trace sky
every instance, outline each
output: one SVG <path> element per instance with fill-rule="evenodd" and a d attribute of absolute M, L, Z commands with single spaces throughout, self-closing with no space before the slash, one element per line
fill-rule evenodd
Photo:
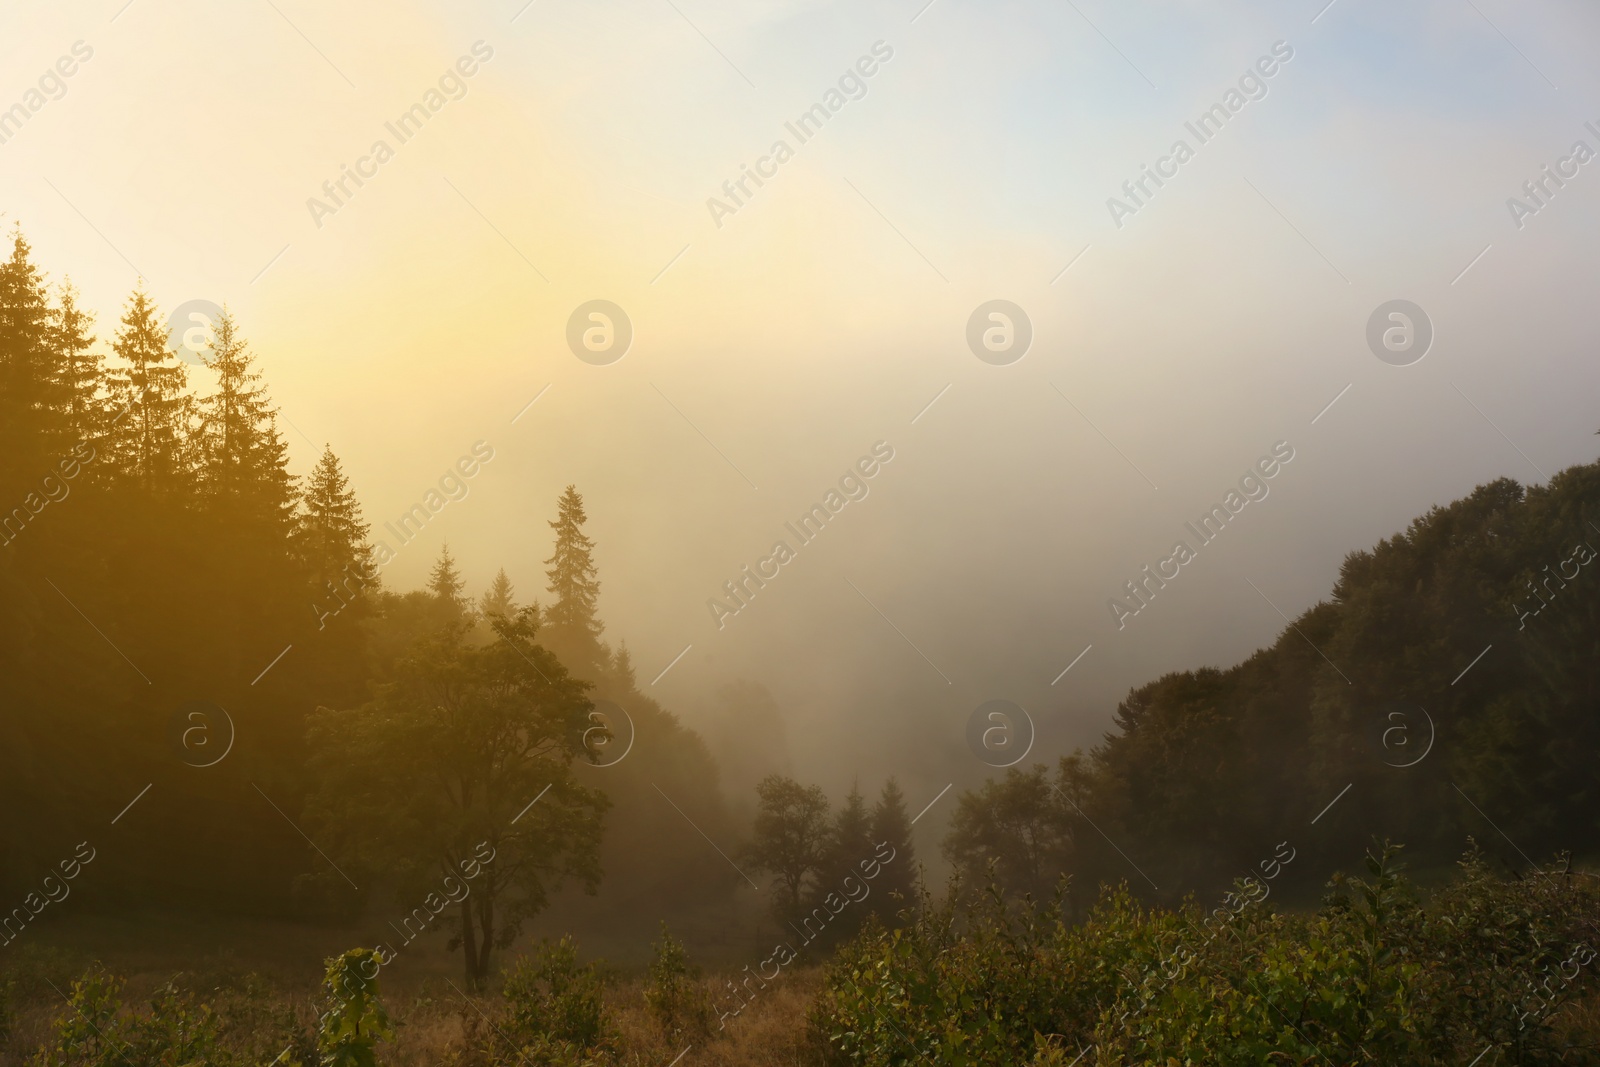
<path fill-rule="evenodd" d="M 1037 732 L 1029 757 L 1049 758 L 1097 742 L 1127 689 L 1174 670 L 1239 662 L 1329 592 L 1343 558 L 1498 476 L 1531 483 L 1595 457 L 1599 376 L 1588 315 L 1600 218 L 1600 164 L 1573 154 L 1600 148 L 1600 87 L 1590 55 L 1600 16 L 1589 4 L 1510 0 L 981 3 L 957 0 L 352 3 L 18 0 L 0 9 L 0 109 L 23 106 L 0 148 L 0 212 L 23 229 L 53 280 L 69 275 L 107 338 L 140 277 L 165 311 L 196 299 L 230 306 L 261 363 L 300 474 L 331 444 L 393 559 L 382 574 L 390 589 L 418 587 L 445 540 L 476 591 L 504 566 L 523 600 L 542 594 L 556 498 L 569 482 L 585 494 L 609 639 L 628 643 L 642 687 L 693 724 L 730 678 L 766 683 L 783 706 L 795 770 L 834 791 L 897 774 L 915 799 L 991 773 L 965 742 L 974 709 L 997 698 L 1024 707 Z M 1108 605 L 1275 449 L 1293 456 L 1135 617 Z M 493 457 L 408 545 L 384 533 L 476 445 Z M 633 334 L 625 352 L 578 358 L 568 322 L 597 299 L 621 309 Z M 785 529 L 852 472 L 872 467 L 822 533 L 806 545 Z M 1028 348 L 983 349 L 984 305 L 999 299 L 1026 316 Z M 1413 348 L 1381 359 L 1367 334 L 1390 301 L 1409 301 Z M 778 568 L 735 615 L 709 606 L 745 566 Z M 1535 200 L 1522 189 L 1548 166 L 1570 174 Z M 803 141 L 788 126 L 819 103 L 829 118 Z M 1228 119 L 1202 141 L 1190 127 L 1217 104 Z M 390 127 L 420 103 L 427 120 L 403 139 Z"/>

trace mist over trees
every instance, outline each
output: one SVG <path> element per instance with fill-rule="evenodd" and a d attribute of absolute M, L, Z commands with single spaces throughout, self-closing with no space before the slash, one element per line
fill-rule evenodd
<path fill-rule="evenodd" d="M 204 366 L 186 366 L 169 345 L 164 315 L 142 288 L 133 293 L 112 336 L 102 337 L 68 283 L 51 289 L 19 231 L 0 273 L 0 661 L 10 692 L 0 724 L 0 800 L 31 814 L 0 829 L 0 887 L 19 893 L 69 845 L 90 836 L 102 847 L 95 877 L 75 888 L 82 907 L 153 907 L 203 880 L 202 909 L 336 920 L 429 891 L 483 841 L 494 853 L 456 919 L 470 982 L 565 879 L 593 890 L 603 872 L 619 903 L 647 901 L 662 913 L 725 898 L 740 880 L 726 865 L 707 863 L 704 831 L 731 842 L 742 835 L 728 813 L 714 763 L 700 738 L 638 689 L 626 646 L 607 643 L 597 609 L 600 585 L 576 487 L 556 501 L 546 599 L 522 603 L 503 569 L 485 591 L 469 591 L 447 546 L 420 591 L 384 589 L 356 492 L 330 447 L 307 473 L 292 472 L 277 413 L 242 328 L 228 311 L 214 324 Z M 623 721 L 597 727 L 595 701 L 620 705 Z M 600 743 L 629 754 L 615 765 L 597 766 Z"/>
<path fill-rule="evenodd" d="M 421 590 L 384 588 L 356 491 L 330 446 L 304 474 L 292 471 L 277 412 L 242 326 L 224 310 L 203 366 L 187 367 L 169 346 L 162 313 L 141 287 L 106 331 L 66 284 L 50 286 L 19 231 L 0 270 L 0 669 L 9 687 L 0 726 L 0 803 L 30 816 L 0 824 L 0 888 L 19 896 L 76 841 L 95 842 L 95 874 L 74 887 L 81 906 L 111 910 L 156 907 L 197 883 L 208 891 L 186 907 L 341 922 L 395 901 L 410 907 L 475 859 L 481 869 L 449 918 L 469 983 L 480 984 L 517 931 L 569 887 L 592 890 L 643 925 L 732 900 L 745 876 L 713 851 L 719 841 L 767 883 L 776 924 L 811 916 L 884 843 L 896 854 L 829 936 L 844 936 L 872 913 L 889 926 L 916 897 L 918 867 L 905 800 L 896 783 L 858 783 L 839 803 L 792 777 L 778 704 L 759 682 L 732 681 L 717 694 L 702 738 L 640 688 L 626 644 L 608 632 L 583 496 L 571 485 L 553 504 L 544 588 L 519 591 L 502 568 L 485 590 L 470 589 L 446 546 Z M 1532 488 L 1498 479 L 1347 560 L 1331 594 L 1243 664 L 1173 673 L 1130 691 L 1102 744 L 1049 765 L 1014 769 L 957 798 L 940 854 L 971 887 L 990 880 L 1041 901 L 1069 874 L 1068 907 L 1081 916 L 1106 881 L 1158 900 L 1223 887 L 1289 838 L 1304 846 L 1290 878 L 1306 884 L 1358 856 L 1374 834 L 1406 841 L 1416 865 L 1448 863 L 1473 833 L 1504 867 L 1564 846 L 1593 853 L 1600 786 L 1600 601 L 1593 595 L 1600 530 L 1600 465 L 1583 465 Z"/>
<path fill-rule="evenodd" d="M 1063 873 L 1074 876 L 1070 899 L 1080 909 L 1093 902 L 1099 882 L 1126 882 L 1138 894 L 1171 901 L 1187 891 L 1220 891 L 1234 877 L 1249 873 L 1286 837 L 1302 847 L 1293 880 L 1311 890 L 1334 868 L 1352 865 L 1373 837 L 1405 841 L 1414 865 L 1440 867 L 1453 861 L 1473 834 L 1503 870 L 1521 871 L 1560 848 L 1591 857 L 1600 849 L 1600 768 L 1592 758 L 1600 738 L 1600 565 L 1600 463 L 1567 468 L 1539 487 L 1498 479 L 1413 521 L 1405 531 L 1347 557 L 1331 596 L 1294 620 L 1273 646 L 1230 668 L 1176 672 L 1133 689 L 1117 708 L 1114 727 L 1093 751 L 1004 775 L 961 797 L 943 851 L 969 884 L 985 885 L 991 860 L 1002 884 L 1041 900 Z"/>

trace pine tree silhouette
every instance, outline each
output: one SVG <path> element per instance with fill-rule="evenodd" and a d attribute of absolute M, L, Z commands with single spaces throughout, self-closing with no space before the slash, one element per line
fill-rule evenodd
<path fill-rule="evenodd" d="M 872 812 L 870 830 L 874 846 L 887 842 L 894 850 L 894 858 L 884 865 L 878 879 L 877 891 L 884 897 L 876 906 L 877 913 L 885 923 L 895 924 L 895 917 L 899 911 L 913 904 L 917 880 L 911 822 L 904 801 L 904 794 L 892 776 L 885 784 Z"/>
<path fill-rule="evenodd" d="M 289 530 L 296 504 L 294 480 L 287 470 L 287 448 L 276 426 L 276 410 L 270 406 L 260 373 L 254 367 L 248 345 L 238 334 L 235 320 L 225 308 L 216 325 L 209 366 L 218 376 L 217 391 L 195 404 L 199 417 L 200 488 L 229 515 L 263 525 L 280 539 Z"/>
<path fill-rule="evenodd" d="M 125 365 L 113 371 L 109 381 L 117 408 L 127 405 L 128 413 L 113 435 L 119 464 L 143 490 L 161 495 L 180 490 L 188 470 L 185 442 L 192 401 L 186 393 L 187 375 L 184 366 L 166 346 L 166 332 L 159 320 L 159 311 L 142 286 L 131 295 L 112 349 Z"/>
<path fill-rule="evenodd" d="M 108 407 L 105 395 L 108 385 L 103 356 L 92 351 L 96 338 L 91 331 L 94 324 L 94 313 L 80 307 L 76 291 L 67 280 L 58 288 L 58 309 L 55 316 L 53 335 L 65 408 L 66 421 L 74 440 L 92 442 L 104 437 L 111 429 L 116 413 Z"/>
<path fill-rule="evenodd" d="M 464 611 L 468 607 L 463 592 L 465 583 L 457 568 L 446 544 L 441 547 L 441 552 L 430 573 L 428 587 L 436 596 Z"/>
<path fill-rule="evenodd" d="M 480 613 L 485 616 L 499 615 L 509 617 L 515 613 L 514 588 L 502 567 L 498 572 L 490 587 L 482 596 L 479 603 Z"/>
<path fill-rule="evenodd" d="M 570 484 L 558 501 L 558 518 L 548 524 L 557 532 L 553 555 L 547 561 L 548 591 L 556 598 L 544 611 L 543 641 L 574 674 L 586 680 L 599 681 L 606 672 L 609 657 L 599 640 L 603 627 L 597 618 L 596 609 L 600 585 L 592 556 L 594 543 L 581 529 L 587 520 L 582 497 Z"/>
<path fill-rule="evenodd" d="M 303 501 L 304 511 L 300 522 L 299 535 L 302 553 L 316 583 L 341 579 L 348 567 L 366 572 L 371 548 L 367 544 L 368 525 L 363 522 L 360 507 L 337 458 L 330 446 L 325 445 L 325 450 L 309 478 Z"/>
<path fill-rule="evenodd" d="M 9 497 L 15 487 L 43 476 L 58 454 L 71 445 L 66 418 L 68 396 L 57 363 L 52 334 L 53 317 L 43 276 L 30 260 L 31 249 L 19 230 L 13 236 L 12 256 L 0 266 L 0 444 L 17 479 L 7 487 Z"/>

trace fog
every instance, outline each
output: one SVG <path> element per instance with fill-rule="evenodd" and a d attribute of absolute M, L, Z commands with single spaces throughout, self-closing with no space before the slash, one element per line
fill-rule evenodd
<path fill-rule="evenodd" d="M 65 263 L 106 336 L 139 276 L 165 311 L 194 298 L 229 304 L 258 354 L 302 473 L 329 442 L 343 461 L 377 539 L 479 441 L 494 456 L 382 571 L 390 589 L 416 588 L 446 541 L 476 595 L 503 566 L 525 598 L 541 589 L 556 496 L 570 482 L 585 495 L 609 640 L 630 647 L 641 688 L 708 736 L 731 784 L 783 766 L 833 792 L 897 774 L 914 813 L 943 788 L 992 773 L 966 747 L 967 718 L 986 699 L 1014 700 L 1033 717 L 1041 759 L 1096 743 L 1128 688 L 1173 670 L 1240 661 L 1329 591 L 1343 558 L 1496 476 L 1531 482 L 1594 456 L 1599 369 L 1586 316 L 1600 207 L 1586 160 L 1530 214 L 1507 206 L 1594 134 L 1592 42 L 1600 16 L 1580 5 L 1445 4 L 1202 4 L 724 3 L 467 2 L 444 9 L 112 0 L 0 11 L 0 104 L 30 112 L 0 146 L 0 198 L 52 270 Z M 1368 348 L 1368 319 L 1397 298 L 1422 307 L 1434 336 L 1422 359 L 1396 367 Z M 568 318 L 597 298 L 622 307 L 634 332 L 623 357 L 597 366 L 568 349 Z M 986 363 L 968 345 L 969 317 L 991 299 L 1023 308 L 1033 336 L 1020 360 Z M 1294 455 L 1203 548 L 1186 530 L 1282 442 Z M 731 738 L 718 693 L 734 681 L 766 686 L 782 727 Z M 1198 550 L 1132 619 L 1107 606 L 1184 539 Z M 880 42 L 878 65 L 803 144 L 787 129 Z M 1275 72 L 1202 144 L 1186 127 L 1275 54 Z M 708 606 L 782 540 L 794 551 L 733 616 Z M 783 138 L 794 151 L 729 214 L 707 205 Z M 1181 140 L 1195 150 L 1129 214 L 1107 206 Z M 394 151 L 330 213 L 307 205 L 382 140 Z M 847 502 L 807 544 L 785 529 L 836 488 Z M 403 144 L 385 127 L 438 87 L 448 98 Z M 38 81 L 81 40 L 93 51 L 70 78 Z"/>

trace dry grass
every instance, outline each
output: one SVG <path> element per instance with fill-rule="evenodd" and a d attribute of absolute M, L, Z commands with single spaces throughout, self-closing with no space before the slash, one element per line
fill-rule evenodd
<path fill-rule="evenodd" d="M 617 1067 L 665 1067 L 677 1060 L 681 1067 L 813 1067 L 819 1060 L 807 1037 L 806 1014 L 821 977 L 820 967 L 787 969 L 719 1032 L 714 1021 L 709 1035 L 671 1037 L 657 1028 L 644 1009 L 642 978 L 618 975 L 608 986 L 606 999 L 613 1030 L 600 1059 Z M 379 1062 L 386 1067 L 496 1067 L 517 1062 L 504 1054 L 485 1056 L 480 1051 L 495 1045 L 504 1010 L 501 998 L 492 994 L 465 1000 L 443 979 L 429 979 L 418 991 L 383 997 L 397 1026 L 396 1039 L 379 1047 Z M 320 1006 L 311 987 L 287 988 L 252 975 L 190 975 L 178 976 L 179 986 L 214 1004 L 228 1026 L 227 1043 L 234 1050 L 263 1065 L 287 1045 L 295 1027 L 308 1031 Z M 22 1067 L 48 1037 L 54 1019 L 69 1009 L 51 985 L 66 993 L 70 979 L 56 967 L 15 971 L 12 1034 L 0 1044 L 0 1065 Z M 143 1008 L 158 988 L 174 978 L 168 971 L 129 975 L 122 1000 L 131 1008 Z M 723 987 L 728 976 L 706 978 L 707 995 Z"/>

